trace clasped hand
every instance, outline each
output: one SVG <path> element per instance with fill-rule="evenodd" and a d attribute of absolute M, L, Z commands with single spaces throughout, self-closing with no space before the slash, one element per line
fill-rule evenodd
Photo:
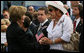
<path fill-rule="evenodd" d="M 52 44 L 52 40 L 48 39 L 50 38 L 44 37 L 40 39 L 39 42 L 39 43 L 44 45 L 48 44 Z"/>

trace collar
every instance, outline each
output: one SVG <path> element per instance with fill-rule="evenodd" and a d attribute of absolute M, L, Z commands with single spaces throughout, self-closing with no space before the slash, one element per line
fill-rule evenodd
<path fill-rule="evenodd" d="M 43 26 L 48 20 L 49 19 L 47 19 L 42 23 L 39 24 Z"/>
<path fill-rule="evenodd" d="M 76 20 L 76 28 L 77 26 L 80 21 L 80 16 L 79 18 L 74 20 L 75 22 Z"/>
<path fill-rule="evenodd" d="M 75 21 L 80 21 L 80 16 L 77 20 L 76 18 Z"/>

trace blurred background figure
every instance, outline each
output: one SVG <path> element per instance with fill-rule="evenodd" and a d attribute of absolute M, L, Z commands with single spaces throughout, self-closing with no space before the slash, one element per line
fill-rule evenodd
<path fill-rule="evenodd" d="M 82 39 L 84 39 L 83 30 L 83 8 L 80 12 L 81 22 L 81 27 L 80 32 L 81 30 L 80 40 L 79 47 L 79 51 L 82 52 L 83 51 L 84 43 L 83 44 L 84 40 Z"/>
<path fill-rule="evenodd" d="M 73 6 L 75 6 L 79 4 L 81 2 L 79 1 L 70 1 L 71 5 L 70 8 L 70 12 L 69 10 L 72 21 L 74 21 L 75 17 L 73 14 Z"/>
<path fill-rule="evenodd" d="M 29 6 L 28 9 L 28 13 L 29 11 L 32 15 L 35 11 L 35 10 L 33 6 Z"/>
<path fill-rule="evenodd" d="M 73 22 L 74 27 L 74 31 L 77 31 L 80 35 L 81 30 L 80 32 L 81 26 L 81 20 L 80 13 L 83 8 L 83 5 L 82 4 L 78 4 L 78 5 L 73 6 L 73 14 L 75 17 L 74 21 Z"/>
<path fill-rule="evenodd" d="M 3 18 L 8 19 L 10 18 L 9 13 L 7 8 L 4 8 L 3 11 Z"/>
<path fill-rule="evenodd" d="M 10 24 L 11 23 L 9 19 L 10 19 L 10 18 L 9 14 L 8 9 L 3 9 L 3 18 L 1 20 L 1 30 L 2 32 L 5 31 L 5 33 L 7 28 Z"/>
<path fill-rule="evenodd" d="M 4 45 L 5 47 L 1 49 L 4 51 L 2 52 L 7 52 L 8 50 L 8 46 L 7 48 L 8 44 L 6 40 L 6 31 L 8 27 L 11 23 L 10 20 L 10 16 L 7 8 L 4 8 L 3 11 L 2 16 L 3 16 L 1 20 L 1 37 L 4 37 L 4 41 L 6 42 L 2 43 L 2 48 Z M 2 40 L 1 42 L 3 42 Z M 5 34 L 5 35 L 4 36 L 4 34 Z M 3 38 L 2 39 L 3 41 Z"/>

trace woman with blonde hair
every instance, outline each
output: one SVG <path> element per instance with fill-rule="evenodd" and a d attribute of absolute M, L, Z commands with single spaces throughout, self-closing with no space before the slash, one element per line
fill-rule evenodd
<path fill-rule="evenodd" d="M 34 41 L 33 36 L 33 35 L 29 28 L 28 28 L 30 24 L 30 20 L 29 17 L 26 17 L 25 14 L 27 10 L 25 7 L 21 6 L 11 6 L 9 9 L 10 18 L 12 22 L 11 23 L 7 30 L 6 34 L 7 38 L 8 46 L 8 52 L 32 52 L 30 51 L 34 50 L 34 46 L 33 39 Z"/>

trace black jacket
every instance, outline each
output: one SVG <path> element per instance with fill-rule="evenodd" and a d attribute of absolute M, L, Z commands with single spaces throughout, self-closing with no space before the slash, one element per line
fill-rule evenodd
<path fill-rule="evenodd" d="M 82 52 L 84 47 L 84 43 L 82 42 L 84 42 L 83 38 L 84 40 L 83 29 L 83 23 L 81 26 L 80 32 L 81 30 L 80 40 L 79 47 L 79 51 Z"/>
<path fill-rule="evenodd" d="M 21 29 L 17 23 L 13 22 L 12 22 L 10 26 L 8 28 L 6 34 L 8 45 L 8 51 L 11 52 L 29 52 L 30 50 L 30 52 L 36 49 L 34 47 L 35 43 L 34 45 L 34 40 L 33 35 L 29 29 L 25 32 L 25 31 Z"/>
<path fill-rule="evenodd" d="M 81 22 L 82 21 L 80 21 L 77 26 L 76 29 L 76 30 L 80 35 L 81 31 L 82 30 L 80 30 L 82 26 L 80 25 L 82 25 Z"/>
<path fill-rule="evenodd" d="M 39 51 L 48 51 L 50 47 L 49 45 L 40 45 L 39 43 L 37 44 L 38 50 Z M 46 38 L 47 36 L 48 38 L 48 34 L 47 30 L 46 30 L 51 21 L 49 18 L 48 21 L 41 27 L 48 26 L 42 30 L 42 31 Z M 39 26 L 39 25 L 38 25 L 35 31 L 36 31 L 36 34 Z"/>

